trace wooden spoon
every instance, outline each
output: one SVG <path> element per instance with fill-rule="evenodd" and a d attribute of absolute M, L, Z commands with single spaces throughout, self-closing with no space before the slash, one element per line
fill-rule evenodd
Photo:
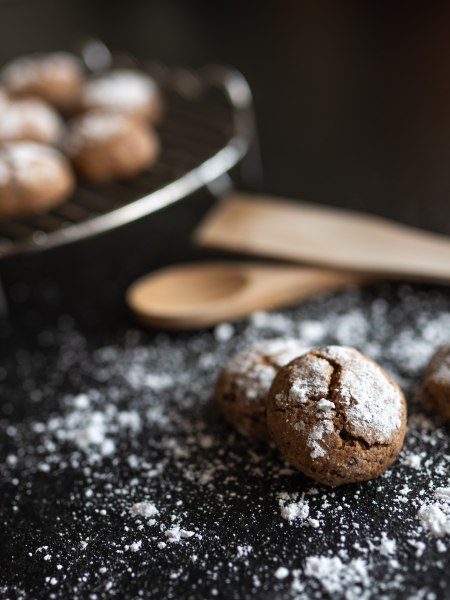
<path fill-rule="evenodd" d="M 126 294 L 127 302 L 139 321 L 146 326 L 168 329 L 195 329 L 213 325 L 220 322 L 234 320 L 245 316 L 254 311 L 278 307 L 307 298 L 315 294 L 363 282 L 368 279 L 356 274 L 315 268 L 256 263 L 226 262 L 216 261 L 212 262 L 190 263 L 170 266 L 143 277 L 131 285 Z"/>

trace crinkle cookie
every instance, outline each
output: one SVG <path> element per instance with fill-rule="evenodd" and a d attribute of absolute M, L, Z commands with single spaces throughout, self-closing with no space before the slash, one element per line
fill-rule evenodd
<path fill-rule="evenodd" d="M 431 358 L 426 371 L 424 384 L 422 391 L 422 398 L 425 405 L 431 410 L 437 413 L 447 421 L 450 422 L 450 345 L 444 345 L 437 349 Z"/>
<path fill-rule="evenodd" d="M 334 485 L 364 481 L 376 477 L 392 464 L 400 451 L 404 440 L 406 424 L 406 402 L 400 388 L 379 365 L 352 348 L 335 346 L 329 346 L 310 351 L 281 369 L 275 378 L 270 391 L 267 412 L 269 434 L 284 458 L 306 475 L 323 484 Z"/>
<path fill-rule="evenodd" d="M 268 440 L 268 435 L 266 421 L 266 408 L 268 392 L 275 376 L 279 369 L 295 358 L 308 350 L 299 340 L 279 338 L 260 342 L 231 359 L 221 372 L 216 383 L 215 398 L 217 405 L 227 420 L 242 433 L 259 440 Z"/>
<path fill-rule="evenodd" d="M 96 183 L 105 183 L 113 180 L 132 177 L 155 162 L 159 153 L 160 145 L 157 135 L 145 124 L 125 114 L 99 110 L 85 113 L 73 121 L 70 126 L 65 140 L 64 147 L 76 170 L 84 179 Z"/>
<path fill-rule="evenodd" d="M 2 71 L 2 80 L 8 92 L 13 96 L 37 96 L 64 110 L 71 108 L 78 99 L 84 77 L 82 63 L 77 57 L 69 53 L 61 52 L 36 54 L 16 58 L 4 67 Z"/>
<path fill-rule="evenodd" d="M 112 70 L 91 78 L 83 86 L 80 97 L 80 107 L 81 111 L 96 109 L 103 109 L 126 113 L 138 118 L 143 118 L 155 122 L 160 115 L 162 107 L 159 89 L 155 81 L 145 73 L 130 69 Z"/>
<path fill-rule="evenodd" d="M 12 142 L 3 145 L 0 149 L 0 218 L 19 216 L 42 212 L 51 208 L 65 200 L 72 192 L 74 185 L 74 178 L 69 164 L 63 155 L 54 148 L 32 142 Z"/>
<path fill-rule="evenodd" d="M 42 101 L 35 99 L 25 99 L 23 100 L 9 102 L 0 112 L 0 142 L 15 141 L 26 141 L 26 140 L 53 145 L 58 143 L 62 137 L 64 129 L 64 125 L 62 120 L 56 112 L 49 105 Z"/>
<path fill-rule="evenodd" d="M 4 89 L 0 87 L 0 110 L 4 110 L 8 104 L 9 102 L 9 98 Z"/>

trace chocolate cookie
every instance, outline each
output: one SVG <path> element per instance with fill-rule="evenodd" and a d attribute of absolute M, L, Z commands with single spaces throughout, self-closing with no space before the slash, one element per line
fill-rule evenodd
<path fill-rule="evenodd" d="M 47 104 L 42 101 L 34 99 L 24 99 L 26 100 L 8 102 L 0 112 L 0 142 L 29 140 L 46 144 L 56 144 L 60 141 L 64 128 L 64 124 L 58 114 Z"/>
<path fill-rule="evenodd" d="M 145 73 L 134 70 L 113 70 L 92 78 L 85 83 L 81 91 L 80 100 L 80 110 L 103 109 L 126 113 L 138 118 L 143 118 L 155 122 L 161 113 L 161 96 L 157 85 L 153 79 Z"/>
<path fill-rule="evenodd" d="M 336 485 L 368 480 L 382 473 L 396 458 L 403 444 L 406 425 L 406 402 L 401 390 L 381 367 L 354 349 L 336 346 L 329 346 L 310 351 L 281 369 L 275 378 L 270 391 L 267 412 L 267 422 L 270 435 L 285 459 L 311 478 L 328 485 Z"/>
<path fill-rule="evenodd" d="M 274 339 L 260 342 L 249 349 L 232 358 L 219 375 L 216 386 L 215 395 L 216 403 L 226 419 L 242 433 L 254 438 L 267 441 L 268 435 L 266 421 L 266 408 L 268 393 L 273 380 L 280 368 L 308 350 L 300 342 L 294 339 Z"/>
<path fill-rule="evenodd" d="M 131 177 L 154 163 L 159 153 L 159 141 L 156 134 L 145 124 L 125 114 L 102 111 L 93 111 L 84 114 L 71 123 L 64 145 L 66 152 L 71 159 L 75 168 L 82 177 L 92 182 L 103 183 L 117 179 Z"/>
<path fill-rule="evenodd" d="M 431 358 L 426 371 L 424 384 L 422 392 L 422 398 L 426 406 L 441 416 L 450 423 L 450 345 L 444 345 L 437 349 Z"/>
<path fill-rule="evenodd" d="M 64 201 L 71 194 L 74 184 L 73 175 L 69 164 L 62 154 L 55 149 L 44 145 L 31 142 L 14 142 L 6 144 L 0 148 L 0 218 L 11 217 L 36 213 L 44 211 Z"/>
<path fill-rule="evenodd" d="M 8 96 L 4 90 L 0 87 L 0 110 L 4 110 L 5 109 L 9 102 L 9 100 Z"/>
<path fill-rule="evenodd" d="M 58 52 L 45 54 L 35 54 L 17 58 L 3 68 L 2 77 L 4 84 L 10 94 L 14 96 L 37 96 L 60 108 L 65 110 L 73 106 L 79 96 L 83 77 L 83 70 L 81 61 L 76 57 L 68 53 Z"/>

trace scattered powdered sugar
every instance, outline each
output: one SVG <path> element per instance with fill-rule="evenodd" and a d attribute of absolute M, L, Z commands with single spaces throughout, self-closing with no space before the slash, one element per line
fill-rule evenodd
<path fill-rule="evenodd" d="M 289 571 L 286 567 L 280 566 L 275 572 L 275 577 L 280 580 L 282 580 L 289 576 Z"/>
<path fill-rule="evenodd" d="M 153 334 L 128 328 L 86 338 L 62 318 L 58 327 L 41 330 L 34 348 L 24 347 L 19 339 L 7 338 L 0 351 L 0 427 L 2 498 L 0 509 L 3 539 L 0 590 L 1 597 L 95 598 L 149 595 L 166 598 L 200 597 L 315 599 L 446 598 L 448 582 L 450 441 L 447 428 L 431 416 L 424 415 L 417 397 L 427 360 L 450 330 L 442 330 L 450 311 L 450 299 L 444 289 L 385 286 L 373 292 L 355 290 L 323 297 L 282 312 L 262 313 L 234 325 L 232 336 L 210 331 L 179 335 Z M 230 429 L 215 409 L 210 397 L 218 372 L 232 355 L 273 337 L 298 338 L 302 347 L 353 344 L 383 365 L 403 386 L 409 407 L 408 432 L 399 460 L 379 478 L 362 484 L 330 488 L 316 484 L 283 462 L 274 448 L 253 442 Z M 325 424 L 334 403 L 320 393 L 315 407 Z M 408 340 L 413 344 L 402 352 L 397 340 Z M 297 390 L 299 402 L 305 390 Z"/>
<path fill-rule="evenodd" d="M 139 502 L 132 505 L 130 509 L 130 513 L 134 516 L 149 518 L 156 516 L 159 512 L 155 505 L 149 501 L 142 501 L 144 502 Z"/>
<path fill-rule="evenodd" d="M 183 529 L 178 525 L 176 525 L 171 528 L 165 531 L 165 535 L 169 542 L 178 542 L 184 539 L 189 539 L 195 535 L 196 532 Z"/>
<path fill-rule="evenodd" d="M 418 516 L 424 528 L 434 537 L 442 537 L 450 535 L 450 487 L 446 488 L 442 487 L 435 490 L 434 497 L 438 502 L 422 504 L 418 512 Z"/>
<path fill-rule="evenodd" d="M 370 589 L 371 581 L 368 575 L 367 565 L 363 559 L 354 559 L 345 564 L 338 556 L 329 557 L 321 556 L 311 556 L 306 559 L 305 564 L 304 573 L 306 577 L 310 577 L 318 580 L 325 591 L 334 597 L 338 596 L 346 598 L 366 598 L 370 597 Z"/>
<path fill-rule="evenodd" d="M 309 513 L 309 504 L 307 500 L 306 501 L 303 494 L 300 499 L 296 501 L 292 501 L 292 496 L 288 494 L 279 494 L 279 499 L 280 513 L 283 519 L 285 519 L 290 522 L 297 520 L 297 519 L 304 520 L 308 517 Z"/>
<path fill-rule="evenodd" d="M 233 336 L 235 332 L 234 327 L 229 323 L 221 323 L 215 327 L 214 332 L 215 338 L 220 342 L 225 342 L 230 340 Z"/>

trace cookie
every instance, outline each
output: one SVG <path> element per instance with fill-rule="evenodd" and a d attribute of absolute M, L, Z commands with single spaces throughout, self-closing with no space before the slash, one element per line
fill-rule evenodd
<path fill-rule="evenodd" d="M 8 96 L 4 90 L 0 87 L 0 110 L 4 110 L 5 109 L 9 102 L 9 100 Z"/>
<path fill-rule="evenodd" d="M 56 112 L 47 104 L 42 101 L 35 99 L 25 99 L 7 103 L 0 112 L 0 142 L 28 140 L 46 144 L 55 145 L 61 140 L 64 129 L 64 125 L 62 120 Z"/>
<path fill-rule="evenodd" d="M 445 419 L 445 421 L 450 422 L 450 345 L 444 345 L 437 349 L 431 358 L 426 371 L 424 384 L 422 391 L 422 398 L 426 407 L 435 412 Z"/>
<path fill-rule="evenodd" d="M 220 373 L 216 384 L 215 399 L 217 405 L 227 420 L 242 433 L 256 439 L 263 440 L 268 440 L 268 434 L 266 422 L 266 408 L 268 393 L 273 380 L 279 369 L 295 358 L 308 350 L 298 341 L 294 339 L 274 339 L 260 342 L 249 349 L 232 358 Z"/>
<path fill-rule="evenodd" d="M 61 52 L 43 54 L 35 54 L 17 58 L 4 67 L 2 71 L 2 80 L 8 92 L 13 96 L 36 96 L 45 100 L 59 108 L 65 110 L 73 106 L 79 97 L 83 76 L 83 69 L 81 61 L 72 54 Z"/>
<path fill-rule="evenodd" d="M 125 114 L 102 111 L 93 111 L 84 114 L 73 121 L 70 126 L 64 145 L 66 151 L 78 173 L 87 180 L 97 183 L 105 183 L 113 180 L 132 177 L 155 162 L 159 152 L 159 141 L 156 134 L 145 124 Z"/>
<path fill-rule="evenodd" d="M 306 475 L 323 484 L 334 485 L 364 481 L 378 476 L 395 460 L 403 444 L 406 425 L 406 401 L 399 387 L 380 366 L 354 349 L 346 347 L 329 346 L 310 351 L 281 369 L 275 378 L 269 393 L 267 412 L 267 422 L 269 434 L 284 458 Z"/>
<path fill-rule="evenodd" d="M 74 180 L 69 163 L 61 153 L 54 148 L 32 142 L 13 142 L 3 145 L 0 149 L 0 218 L 19 216 L 42 212 L 51 208 L 65 200 L 73 190 Z"/>
<path fill-rule="evenodd" d="M 161 96 L 157 85 L 153 79 L 144 73 L 134 70 L 113 70 L 92 78 L 85 83 L 81 91 L 80 100 L 80 110 L 104 109 L 129 114 L 135 117 L 147 119 L 153 122 L 161 115 Z"/>

